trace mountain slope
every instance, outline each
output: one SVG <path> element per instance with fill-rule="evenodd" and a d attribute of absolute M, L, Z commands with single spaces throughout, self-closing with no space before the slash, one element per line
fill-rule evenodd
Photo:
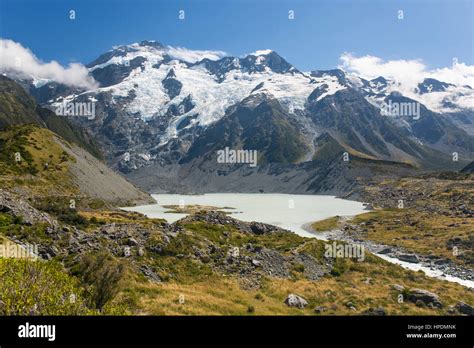
<path fill-rule="evenodd" d="M 234 107 L 230 109 L 229 114 L 208 128 L 192 145 L 181 163 L 186 163 L 193 159 L 202 157 L 212 161 L 216 160 L 217 152 L 227 147 L 234 149 L 256 150 L 258 154 L 258 160 L 259 164 L 272 163 L 295 163 L 299 161 L 308 149 L 308 147 L 298 130 L 298 126 L 285 112 L 277 100 L 269 97 L 264 94 L 257 94 L 249 97 Z"/>
<path fill-rule="evenodd" d="M 33 98 L 26 93 L 23 88 L 12 80 L 4 76 L 0 75 L 0 129 L 4 129 L 9 125 L 14 125 L 31 123 L 41 127 L 45 126 L 43 119 L 35 112 L 36 104 Z"/>
<path fill-rule="evenodd" d="M 28 191 L 30 196 L 51 196 L 70 197 L 79 200 L 91 201 L 96 199 L 111 203 L 131 204 L 135 202 L 145 203 L 153 201 L 149 196 L 129 183 L 122 177 L 111 170 L 97 158 L 100 153 L 95 144 L 86 131 L 75 125 L 71 125 L 64 117 L 57 116 L 51 111 L 37 106 L 33 98 L 26 93 L 20 86 L 8 78 L 0 77 L 0 119 L 4 128 L 0 132 L 0 181 L 3 188 L 19 189 Z"/>
<path fill-rule="evenodd" d="M 388 117 L 381 115 L 380 110 L 366 101 L 362 94 L 352 88 L 347 88 L 320 100 L 309 98 L 308 112 L 314 123 L 329 133 L 349 150 L 353 149 L 360 154 L 365 154 L 368 158 L 413 163 L 421 165 L 427 168 L 448 167 L 453 164 L 450 156 L 414 141 L 409 137 Z"/>
<path fill-rule="evenodd" d="M 98 158 L 101 158 L 101 153 L 97 145 L 85 129 L 69 121 L 64 117 L 58 116 L 51 111 L 38 105 L 33 97 L 26 92 L 23 88 L 14 81 L 4 76 L 0 76 L 0 130 L 12 125 L 33 124 L 40 127 L 46 128 L 51 130 L 65 139 L 82 147 Z"/>
<path fill-rule="evenodd" d="M 409 163 L 424 170 L 458 170 L 474 159 L 474 112 L 469 103 L 474 95 L 474 90 L 469 86 L 458 86 L 433 79 L 428 76 L 411 90 L 406 90 L 398 83 L 382 76 L 367 80 L 339 69 L 301 72 L 272 50 L 257 51 L 242 58 L 172 47 L 153 41 L 144 41 L 129 45 L 123 45 L 101 55 L 87 66 L 90 76 L 95 78 L 100 87 L 89 90 L 72 89 L 52 81 L 30 90 L 44 105 L 53 108 L 64 102 L 95 102 L 96 118 L 70 117 L 70 121 L 87 129 L 106 151 L 105 158 L 110 166 L 133 178 L 137 184 L 150 187 L 154 169 L 173 182 L 172 187 L 178 187 L 184 175 L 195 177 L 193 170 L 204 169 L 208 172 L 243 175 L 241 166 L 216 166 L 215 152 L 223 148 L 257 150 L 259 165 L 275 168 L 286 165 L 291 172 L 295 164 L 306 163 L 305 167 L 312 167 L 311 161 L 317 161 L 317 138 L 326 133 L 334 140 L 325 144 L 326 148 L 334 146 L 334 150 L 327 149 L 326 154 L 338 152 L 339 146 L 354 156 L 376 161 L 375 168 L 391 162 Z M 398 115 L 392 117 L 382 114 L 383 106 L 389 102 L 401 104 L 414 103 L 420 108 L 420 115 Z M 453 161 L 453 152 L 458 153 L 458 161 Z M 163 188 L 163 182 L 157 182 L 156 187 Z M 181 173 L 173 179 L 170 173 Z"/>
<path fill-rule="evenodd" d="M 0 179 L 2 189 L 20 189 L 27 192 L 30 197 L 68 197 L 77 201 L 84 201 L 86 205 L 97 199 L 105 203 L 126 204 L 153 202 L 151 198 L 110 169 L 91 154 L 82 148 L 65 140 L 49 130 L 32 125 L 23 126 L 12 126 L 7 130 L 0 132 L 0 146 L 1 150 L 0 163 L 1 174 Z"/>
<path fill-rule="evenodd" d="M 474 161 L 473 161 L 461 170 L 462 173 L 474 173 Z"/>

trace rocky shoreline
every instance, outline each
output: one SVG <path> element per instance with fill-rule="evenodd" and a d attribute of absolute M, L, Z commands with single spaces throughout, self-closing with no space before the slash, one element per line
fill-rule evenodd
<path fill-rule="evenodd" d="M 474 270 L 456 264 L 450 259 L 438 257 L 434 255 L 421 255 L 410 252 L 400 247 L 383 245 L 374 242 L 361 239 L 347 233 L 350 229 L 352 234 L 356 231 L 355 235 L 357 236 L 358 225 L 345 225 L 342 229 L 336 229 L 323 232 L 315 232 L 309 225 L 303 226 L 307 231 L 314 234 L 316 238 L 328 240 L 338 240 L 363 246 L 367 250 L 372 253 L 412 264 L 416 264 L 423 268 L 441 272 L 441 277 L 450 276 L 473 282 L 474 280 Z"/>

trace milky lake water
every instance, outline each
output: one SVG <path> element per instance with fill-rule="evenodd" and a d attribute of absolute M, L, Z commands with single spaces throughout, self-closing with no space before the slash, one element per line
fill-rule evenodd
<path fill-rule="evenodd" d="M 163 194 L 152 195 L 158 204 L 133 207 L 124 209 L 140 212 L 152 218 L 162 218 L 171 223 L 186 216 L 186 214 L 165 213 L 171 209 L 162 207 L 165 205 L 202 205 L 233 209 L 221 209 L 222 211 L 231 212 L 230 216 L 243 221 L 256 221 L 271 224 L 294 232 L 299 235 L 307 237 L 314 237 L 314 235 L 304 230 L 302 225 L 336 215 L 349 216 L 364 212 L 362 203 L 340 199 L 333 196 L 278 194 L 254 194 L 232 193 L 217 193 L 215 194 L 193 195 Z"/>
<path fill-rule="evenodd" d="M 162 218 L 172 223 L 186 216 L 188 214 L 165 213 L 171 209 L 162 206 L 171 205 L 196 205 L 211 206 L 226 209 L 218 209 L 231 213 L 231 217 L 244 221 L 256 221 L 275 225 L 293 232 L 301 236 L 314 238 L 317 236 L 305 230 L 304 226 L 312 222 L 322 220 L 336 215 L 343 216 L 351 216 L 366 212 L 362 203 L 340 199 L 334 196 L 314 195 L 270 194 L 218 193 L 213 194 L 196 195 L 162 194 L 152 195 L 157 204 L 123 208 L 124 210 L 140 212 L 151 218 Z M 455 282 L 470 287 L 474 287 L 474 282 L 472 281 L 444 275 L 439 272 L 417 264 L 412 264 L 384 255 L 377 255 L 388 261 L 414 271 L 421 270 L 429 276 Z"/>

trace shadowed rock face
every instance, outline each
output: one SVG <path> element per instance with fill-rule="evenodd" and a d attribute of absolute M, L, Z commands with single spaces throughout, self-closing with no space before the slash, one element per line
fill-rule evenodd
<path fill-rule="evenodd" d="M 474 161 L 473 161 L 461 170 L 462 173 L 474 173 Z"/>
<path fill-rule="evenodd" d="M 171 100 L 175 97 L 180 94 L 182 86 L 181 82 L 175 78 L 176 76 L 173 69 L 171 69 L 168 74 L 166 78 L 162 81 L 162 84 L 170 98 Z"/>
<path fill-rule="evenodd" d="M 117 84 L 130 75 L 131 72 L 135 69 L 144 66 L 142 65 L 147 59 L 143 57 L 136 57 L 130 61 L 128 65 L 122 65 L 114 64 L 108 65 L 103 68 L 98 68 L 92 71 L 92 75 L 97 82 L 99 82 L 101 87 L 106 87 Z"/>

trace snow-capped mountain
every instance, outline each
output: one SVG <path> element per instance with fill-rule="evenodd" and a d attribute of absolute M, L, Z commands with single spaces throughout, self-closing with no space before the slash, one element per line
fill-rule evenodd
<path fill-rule="evenodd" d="M 126 108 L 127 112 L 144 120 L 156 118 L 165 118 L 167 123 L 166 131 L 160 136 L 160 143 L 165 144 L 171 139 L 177 137 L 180 129 L 196 126 L 206 126 L 220 119 L 228 108 L 253 93 L 268 93 L 274 96 L 292 113 L 298 110 L 303 110 L 307 98 L 315 88 L 324 83 L 326 79 L 316 79 L 298 71 L 272 50 L 259 51 L 244 58 L 226 57 L 213 61 L 204 55 L 189 55 L 181 51 L 177 54 L 175 48 L 165 47 L 157 43 L 144 42 L 118 48 L 95 61 L 88 66 L 91 73 L 101 86 L 95 93 L 111 93 L 112 101 L 133 96 Z M 332 88 L 328 93 L 335 92 L 340 86 L 329 78 L 328 81 Z"/>
<path fill-rule="evenodd" d="M 30 83 L 27 87 L 41 104 L 55 108 L 67 102 L 96 102 L 95 119 L 71 117 L 95 134 L 105 150 L 109 162 L 125 173 L 130 173 L 144 167 L 182 164 L 210 157 L 219 147 L 234 146 L 260 150 L 261 163 L 299 163 L 314 160 L 320 153 L 320 142 L 323 136 L 325 143 L 338 143 L 343 149 L 366 158 L 415 163 L 421 165 L 434 161 L 441 166 L 447 163 L 453 151 L 460 152 L 463 161 L 472 160 L 474 153 L 474 127 L 473 106 L 474 90 L 469 86 L 459 86 L 428 78 L 411 89 L 383 77 L 367 80 L 338 69 L 322 71 L 302 72 L 272 50 L 260 50 L 243 57 L 230 57 L 221 52 L 191 50 L 163 45 L 154 40 L 116 47 L 86 66 L 99 87 L 88 90 L 73 88 L 54 82 Z M 419 117 L 408 116 L 388 117 L 381 114 L 381 108 L 390 103 L 419 103 Z"/>
<path fill-rule="evenodd" d="M 474 90 L 469 86 L 457 86 L 453 84 L 447 83 L 431 78 L 426 78 L 415 87 L 410 89 L 405 87 L 395 81 L 388 80 L 381 76 L 370 81 L 362 80 L 361 90 L 366 91 L 368 100 L 378 105 L 388 95 L 395 92 L 400 93 L 424 105 L 433 112 L 444 113 L 458 112 L 468 110 L 474 110 L 473 100 L 474 96 Z"/>

